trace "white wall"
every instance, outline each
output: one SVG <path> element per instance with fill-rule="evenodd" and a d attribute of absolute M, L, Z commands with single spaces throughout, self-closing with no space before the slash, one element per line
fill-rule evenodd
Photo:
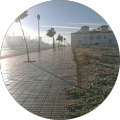
<path fill-rule="evenodd" d="M 73 45 L 78 45 L 78 38 L 79 34 L 71 34 L 71 45 L 72 45 L 75 46 Z"/>
<path fill-rule="evenodd" d="M 82 33 L 89 33 L 89 27 L 82 27 L 81 30 Z"/>
<path fill-rule="evenodd" d="M 100 30 L 102 32 L 108 32 L 108 27 L 101 27 Z"/>
<path fill-rule="evenodd" d="M 100 45 L 117 45 L 117 42 L 115 37 L 113 33 L 95 33 L 81 34 L 77 33 L 79 34 L 76 33 L 75 34 L 71 34 L 71 44 L 74 45 L 88 44 L 92 43 L 90 44 L 94 44 L 98 43 Z M 90 40 L 90 36 L 94 38 Z M 96 38 L 99 37 L 99 39 Z"/>

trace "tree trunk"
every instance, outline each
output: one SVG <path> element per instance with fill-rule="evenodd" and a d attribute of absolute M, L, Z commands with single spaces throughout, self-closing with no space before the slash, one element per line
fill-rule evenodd
<path fill-rule="evenodd" d="M 61 51 L 62 49 L 62 40 L 61 42 Z"/>
<path fill-rule="evenodd" d="M 58 41 L 58 51 L 59 49 L 59 48 L 60 46 Z"/>
<path fill-rule="evenodd" d="M 28 61 L 29 63 L 29 54 L 28 50 L 27 41 L 26 41 L 24 32 L 22 26 L 21 21 L 19 19 L 20 26 L 23 34 L 23 38 L 25 42 L 27 54 Z"/>
<path fill-rule="evenodd" d="M 53 52 L 55 49 L 55 45 L 54 36 L 53 39 Z"/>
<path fill-rule="evenodd" d="M 53 52 L 54 50 L 54 37 L 53 39 Z"/>

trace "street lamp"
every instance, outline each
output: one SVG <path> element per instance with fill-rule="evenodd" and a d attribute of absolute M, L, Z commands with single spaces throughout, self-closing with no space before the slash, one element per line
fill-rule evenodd
<path fill-rule="evenodd" d="M 12 37 L 13 43 L 15 42 L 17 41 L 14 41 L 14 32 L 13 34 L 13 39 Z M 14 44 L 12 44 L 12 48 L 16 47 L 14 45 Z"/>
<path fill-rule="evenodd" d="M 38 48 L 38 52 L 40 52 L 40 29 L 39 25 L 40 15 L 38 13 L 37 17 L 38 21 L 38 37 L 39 41 Z"/>
<path fill-rule="evenodd" d="M 13 35 L 13 40 L 15 43 L 14 38 L 14 32 Z"/>
<path fill-rule="evenodd" d="M 30 48 L 30 41 L 31 43 L 30 39 L 30 35 L 29 38 L 29 50 Z"/>

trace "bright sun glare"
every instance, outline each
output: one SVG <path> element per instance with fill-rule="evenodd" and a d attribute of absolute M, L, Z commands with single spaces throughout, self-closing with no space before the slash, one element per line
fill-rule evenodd
<path fill-rule="evenodd" d="M 13 23 L 9 29 L 7 33 L 8 35 L 13 36 L 13 35 L 16 36 L 23 36 L 19 23 Z M 30 36 L 31 39 L 39 37 L 38 36 L 38 31 L 37 30 L 35 31 L 24 25 L 22 25 L 24 32 L 26 37 Z M 47 36 L 46 35 L 46 31 L 40 31 L 40 37 L 42 37 L 42 41 L 43 41 L 50 44 L 52 43 L 52 38 L 51 38 Z M 56 35 L 55 38 L 56 40 Z"/>
<path fill-rule="evenodd" d="M 13 23 L 9 29 L 8 32 L 8 34 L 12 36 L 13 34 L 13 33 L 18 36 L 19 34 L 19 36 L 23 34 L 22 33 L 20 29 L 20 25 L 17 23 Z"/>
<path fill-rule="evenodd" d="M 9 29 L 7 34 L 11 36 L 14 34 L 14 36 L 22 36 L 22 33 L 19 23 L 13 23 Z M 24 25 L 22 25 L 23 29 L 25 33 L 25 36 L 31 36 L 29 37 L 33 38 L 38 35 L 35 33 L 35 32 Z"/>

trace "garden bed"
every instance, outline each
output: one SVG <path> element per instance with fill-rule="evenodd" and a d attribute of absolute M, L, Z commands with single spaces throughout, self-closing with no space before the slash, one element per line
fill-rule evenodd
<path fill-rule="evenodd" d="M 82 46 L 78 47 L 74 47 L 72 48 L 74 56 L 74 61 L 76 62 L 77 68 L 76 68 L 78 80 L 78 86 L 74 87 L 69 86 L 65 89 L 67 97 L 67 99 L 71 99 L 73 101 L 68 103 L 64 106 L 67 108 L 68 112 L 67 112 L 63 115 L 67 117 L 65 118 L 71 118 L 78 117 L 87 113 L 94 109 L 100 104 L 104 101 L 111 91 L 116 81 L 119 69 L 119 64 L 120 60 L 119 55 L 119 51 L 118 46 Z"/>

